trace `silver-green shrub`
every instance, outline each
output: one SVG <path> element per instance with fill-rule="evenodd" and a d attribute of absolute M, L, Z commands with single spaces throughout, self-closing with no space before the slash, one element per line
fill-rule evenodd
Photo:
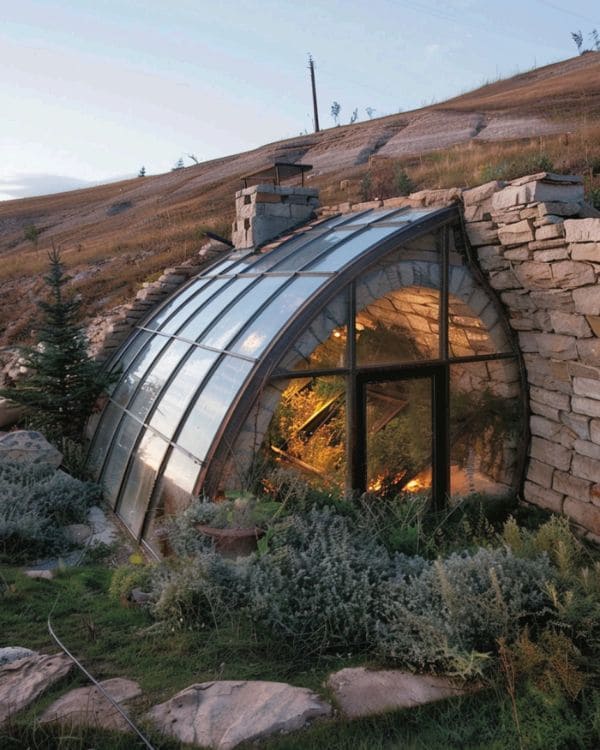
<path fill-rule="evenodd" d="M 392 570 L 389 555 L 385 549 L 371 538 L 361 534 L 347 517 L 337 515 L 328 509 L 314 509 L 306 514 L 292 516 L 274 536 L 271 551 L 257 559 L 251 567 L 248 585 L 248 607 L 254 619 L 270 628 L 278 636 L 295 642 L 296 646 L 311 651 L 318 651 L 332 647 L 355 648 L 369 644 L 380 610 L 382 585 L 390 577 Z"/>
<path fill-rule="evenodd" d="M 396 575 L 386 583 L 381 608 L 382 616 L 376 630 L 377 649 L 385 659 L 417 670 L 430 669 L 467 675 L 477 670 L 487 653 L 494 651 L 498 637 L 513 639 L 525 623 L 542 613 L 549 602 L 544 583 L 553 578 L 553 570 L 545 554 L 533 559 L 520 559 L 509 550 L 480 548 L 473 555 L 465 552 L 432 562 L 400 555 L 395 561 Z"/>
<path fill-rule="evenodd" d="M 19 463 L 0 461 L 0 559 L 9 562 L 21 562 L 40 555 L 55 554 L 67 549 L 69 545 L 63 526 L 85 521 L 89 507 L 100 500 L 100 487 L 89 482 L 82 482 L 46 464 Z"/>

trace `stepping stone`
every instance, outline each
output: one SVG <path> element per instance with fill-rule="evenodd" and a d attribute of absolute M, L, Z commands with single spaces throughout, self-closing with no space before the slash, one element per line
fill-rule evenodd
<path fill-rule="evenodd" d="M 308 689 L 295 687 L 282 683 L 262 681 L 220 681 L 195 684 L 185 689 L 166 702 L 152 708 L 147 716 L 159 730 L 181 741 L 216 750 L 230 750 L 242 742 L 257 740 L 272 734 L 289 732 L 303 728 L 314 718 L 330 716 L 332 708 L 317 695 Z"/>
<path fill-rule="evenodd" d="M 473 688 L 466 688 L 443 676 L 418 675 L 398 670 L 370 670 L 363 667 L 343 669 L 331 675 L 327 682 L 342 713 L 349 718 L 359 718 L 398 709 L 413 707 L 450 697 L 463 695 L 471 692 Z"/>
<path fill-rule="evenodd" d="M 15 646 L 6 647 L 0 648 L 0 667 L 18 660 L 36 655 L 38 653 L 26 648 Z"/>
<path fill-rule="evenodd" d="M 0 460 L 19 462 L 46 463 L 58 468 L 61 464 L 63 456 L 55 447 L 51 445 L 40 432 L 26 430 L 20 430 L 6 433 L 0 437 Z"/>
<path fill-rule="evenodd" d="M 0 725 L 8 718 L 29 705 L 50 686 L 65 676 L 73 666 L 73 662 L 63 653 L 55 655 L 35 655 L 20 659 L 0 667 Z"/>
<path fill-rule="evenodd" d="M 104 695 L 94 686 L 72 689 L 49 706 L 39 719 L 40 723 L 50 723 L 55 722 L 72 726 L 80 726 L 118 731 L 133 731 L 123 717 Z M 120 678 L 112 678 L 99 683 L 113 699 L 122 706 L 127 701 L 139 696 L 142 692 L 138 683 L 131 680 Z"/>

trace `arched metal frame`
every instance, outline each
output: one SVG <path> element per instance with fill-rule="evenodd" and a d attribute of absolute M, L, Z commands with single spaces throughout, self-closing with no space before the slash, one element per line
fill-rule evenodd
<path fill-rule="evenodd" d="M 122 389 L 158 337 L 166 340 L 128 393 L 126 402 L 118 405 L 119 385 L 96 428 L 89 455 L 101 466 L 98 475 L 102 478 L 113 460 L 115 446 L 108 446 L 106 439 L 129 427 L 138 431 L 130 445 L 116 493 L 113 487 L 114 506 L 119 513 L 140 445 L 148 434 L 165 448 L 145 496 L 144 520 L 134 531 L 141 540 L 148 528 L 157 505 L 161 478 L 174 452 L 184 455 L 199 468 L 194 490 L 215 491 L 232 445 L 266 384 L 274 379 L 343 374 L 347 380 L 349 485 L 361 490 L 365 483 L 364 410 L 364 384 L 377 379 L 432 376 L 435 431 L 433 493 L 440 504 L 448 490 L 448 394 L 450 365 L 510 358 L 519 361 L 522 390 L 524 383 L 522 362 L 510 328 L 504 323 L 505 332 L 513 344 L 510 352 L 450 358 L 448 348 L 449 231 L 460 224 L 460 212 L 456 206 L 435 210 L 396 209 L 383 211 L 368 211 L 329 218 L 311 225 L 266 254 L 235 252 L 193 279 L 143 322 L 110 364 L 112 368 L 123 364 Z M 354 335 L 348 336 L 346 367 L 283 373 L 276 371 L 285 354 L 310 323 L 343 289 L 348 289 L 348 331 L 354 331 L 355 280 L 411 239 L 438 231 L 441 272 L 439 315 L 440 358 L 424 363 L 356 366 Z M 190 415 L 202 408 L 202 398 L 225 365 L 236 363 L 243 375 L 202 457 L 178 443 Z M 169 436 L 157 430 L 150 424 L 173 383 L 199 349 L 206 353 L 208 364 Z M 268 313 L 281 293 L 305 285 L 304 299 L 297 309 L 286 311 L 288 316 L 260 349 L 248 356 L 243 350 L 244 336 Z M 131 412 L 136 398 L 151 381 L 151 373 L 166 353 L 174 346 L 188 347 L 165 378 L 142 419 Z M 496 297 L 484 281 L 465 244 L 464 263 L 498 308 Z M 232 318 L 235 324 L 224 343 L 210 344 L 210 336 Z M 259 301 L 244 320 L 236 319 L 239 302 L 254 297 Z M 203 320 L 193 337 L 181 334 L 212 305 L 214 312 Z M 358 237 L 360 251 L 352 255 L 345 251 Z"/>

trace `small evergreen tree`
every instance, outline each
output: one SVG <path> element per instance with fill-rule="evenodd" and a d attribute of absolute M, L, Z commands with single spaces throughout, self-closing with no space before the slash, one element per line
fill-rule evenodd
<path fill-rule="evenodd" d="M 139 171 L 138 173 L 138 177 L 143 177 L 146 175 L 146 171 L 145 166 L 142 166 Z"/>
<path fill-rule="evenodd" d="M 114 374 L 103 370 L 101 365 L 90 357 L 87 350 L 87 340 L 81 328 L 76 322 L 80 304 L 76 299 L 66 299 L 63 288 L 70 278 L 65 273 L 58 250 L 54 247 L 49 253 L 49 272 L 44 278 L 50 290 L 50 300 L 37 303 L 45 315 L 38 331 L 38 347 L 22 347 L 24 362 L 30 373 L 29 377 L 12 388 L 0 390 L 0 395 L 27 408 L 31 412 L 34 422 L 52 437 L 67 437 L 76 439 L 81 437 L 85 423 L 98 397 L 115 378 Z"/>

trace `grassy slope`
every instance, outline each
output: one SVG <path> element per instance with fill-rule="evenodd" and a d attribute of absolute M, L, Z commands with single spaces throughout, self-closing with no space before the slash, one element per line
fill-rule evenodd
<path fill-rule="evenodd" d="M 477 184 L 496 163 L 542 152 L 551 158 L 557 170 L 589 173 L 594 159 L 600 160 L 600 55 L 592 53 L 493 83 L 445 102 L 411 113 L 405 113 L 270 144 L 252 151 L 169 173 L 59 194 L 0 203 L 0 296 L 0 346 L 27 339 L 41 286 L 40 276 L 46 263 L 45 251 L 53 242 L 62 248 L 64 260 L 76 277 L 73 286 L 82 295 L 88 315 L 94 315 L 130 298 L 141 282 L 196 252 L 202 244 L 201 230 L 209 228 L 227 236 L 233 216 L 233 193 L 239 186 L 239 176 L 276 159 L 310 158 L 310 148 L 334 152 L 358 134 L 400 128 L 410 119 L 432 110 L 510 114 L 515 117 L 530 115 L 569 119 L 571 134 L 491 143 L 473 141 L 447 149 L 395 160 L 406 168 L 417 189 Z M 325 204 L 359 199 L 360 181 L 369 165 L 338 168 L 334 167 L 313 179 Z M 23 238 L 25 228 L 32 224 L 41 231 L 37 246 Z M 111 207 L 123 202 L 132 204 L 120 213 L 111 213 Z M 349 188 L 340 191 L 340 179 L 349 179 Z"/>

